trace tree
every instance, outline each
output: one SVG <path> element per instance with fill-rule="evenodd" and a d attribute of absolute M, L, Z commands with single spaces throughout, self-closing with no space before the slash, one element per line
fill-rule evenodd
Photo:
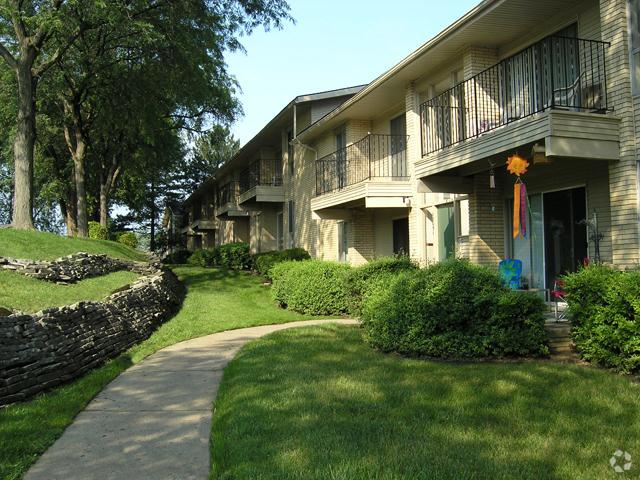
<path fill-rule="evenodd" d="M 98 217 L 103 224 L 108 223 L 109 206 L 115 193 L 119 200 L 133 195 L 122 195 L 118 186 L 129 169 L 127 185 L 132 185 L 131 178 L 150 171 L 149 163 L 159 162 L 155 169 L 160 179 L 179 168 L 150 147 L 162 144 L 169 137 L 183 145 L 203 131 L 205 125 L 230 123 L 242 112 L 236 97 L 237 84 L 224 63 L 224 52 L 242 48 L 238 38 L 259 26 L 279 28 L 289 17 L 285 0 L 112 0 L 0 0 L 0 54 L 12 75 L 16 96 L 15 135 L 13 145 L 13 164 L 6 164 L 5 172 L 14 172 L 12 225 L 21 228 L 33 228 L 33 195 L 57 196 L 69 232 L 85 235 L 88 216 Z M 46 124 L 46 130 L 38 139 L 37 160 L 50 175 L 40 177 L 52 183 L 34 185 L 34 147 L 36 139 L 36 117 L 39 127 Z M 44 88 L 46 101 L 35 101 Z M 3 84 L 3 90 L 10 88 L 9 82 Z"/>
<path fill-rule="evenodd" d="M 221 125 L 214 125 L 210 130 L 199 135 L 195 140 L 191 155 L 187 157 L 175 175 L 173 181 L 176 191 L 181 191 L 185 193 L 193 191 L 206 179 L 214 175 L 221 166 L 235 155 L 240 147 L 240 141 L 234 138 L 227 126 Z"/>
<path fill-rule="evenodd" d="M 13 146 L 14 181 L 12 225 L 17 228 L 33 229 L 33 175 L 34 149 L 36 137 L 36 95 L 38 84 L 41 78 L 61 57 L 69 46 L 73 43 L 84 27 L 76 28 L 50 55 L 45 50 L 58 28 L 64 21 L 64 0 L 39 1 L 3 0 L 0 3 L 0 56 L 13 71 L 17 85 L 17 111 L 16 128 Z"/>

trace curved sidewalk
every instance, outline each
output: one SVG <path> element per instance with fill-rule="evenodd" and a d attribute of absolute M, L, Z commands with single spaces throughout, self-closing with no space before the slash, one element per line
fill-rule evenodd
<path fill-rule="evenodd" d="M 291 328 L 332 323 L 357 324 L 352 320 L 312 320 L 226 331 L 182 342 L 161 350 L 121 374 L 90 402 L 63 434 L 40 458 L 25 476 L 25 480 L 104 480 L 173 479 L 177 480 L 206 479 L 209 474 L 209 444 L 213 403 L 222 377 L 222 370 L 244 344 L 271 332 Z"/>

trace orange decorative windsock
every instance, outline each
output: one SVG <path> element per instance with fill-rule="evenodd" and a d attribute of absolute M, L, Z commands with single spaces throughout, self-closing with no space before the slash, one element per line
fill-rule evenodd
<path fill-rule="evenodd" d="M 521 187 L 521 183 L 517 181 L 514 185 L 514 190 L 513 223 L 513 238 L 515 238 L 519 235 L 520 231 L 520 209 Z"/>
<path fill-rule="evenodd" d="M 509 157 L 507 161 L 507 170 L 518 177 L 514 186 L 513 236 L 515 239 L 519 234 L 522 238 L 526 238 L 527 222 L 527 200 L 526 185 L 520 180 L 520 175 L 526 173 L 530 163 L 524 158 L 516 154 Z"/>

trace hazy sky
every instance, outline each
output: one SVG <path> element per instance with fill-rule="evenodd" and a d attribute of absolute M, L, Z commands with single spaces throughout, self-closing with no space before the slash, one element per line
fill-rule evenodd
<path fill-rule="evenodd" d="M 248 52 L 228 55 L 229 70 L 237 77 L 242 89 L 240 96 L 245 114 L 233 127 L 233 132 L 243 145 L 250 139 L 295 96 L 305 94 L 368 83 L 399 61 L 477 4 L 480 0 L 451 0 L 447 1 L 415 0 L 368 1 L 364 0 L 289 0 L 295 24 L 286 24 L 283 30 L 266 32 L 257 30 L 242 42 Z"/>

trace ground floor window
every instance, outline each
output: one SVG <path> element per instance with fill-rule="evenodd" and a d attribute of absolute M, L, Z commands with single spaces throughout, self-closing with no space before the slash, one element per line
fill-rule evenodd
<path fill-rule="evenodd" d="M 349 222 L 345 221 L 338 223 L 338 260 L 342 262 L 348 262 L 348 240 L 349 226 Z"/>
<path fill-rule="evenodd" d="M 393 232 L 393 251 L 395 255 L 409 255 L 409 221 L 408 217 L 393 220 L 392 226 Z"/>
<path fill-rule="evenodd" d="M 566 273 L 575 271 L 588 256 L 587 228 L 584 222 L 587 218 L 586 191 L 584 187 L 529 195 L 527 234 L 525 238 L 512 236 L 512 217 L 508 214 L 507 229 L 510 240 L 510 258 L 521 260 L 523 265 L 521 287 L 526 288 L 552 288 L 555 280 Z M 509 199 L 507 212 L 513 212 L 513 201 Z"/>
<path fill-rule="evenodd" d="M 295 225 L 295 204 L 293 200 L 288 201 L 288 222 L 289 244 L 289 248 L 293 248 L 295 245 L 294 239 Z"/>
<path fill-rule="evenodd" d="M 283 216 L 283 212 L 278 212 L 276 217 L 277 241 L 277 250 L 284 250 L 284 231 Z"/>

